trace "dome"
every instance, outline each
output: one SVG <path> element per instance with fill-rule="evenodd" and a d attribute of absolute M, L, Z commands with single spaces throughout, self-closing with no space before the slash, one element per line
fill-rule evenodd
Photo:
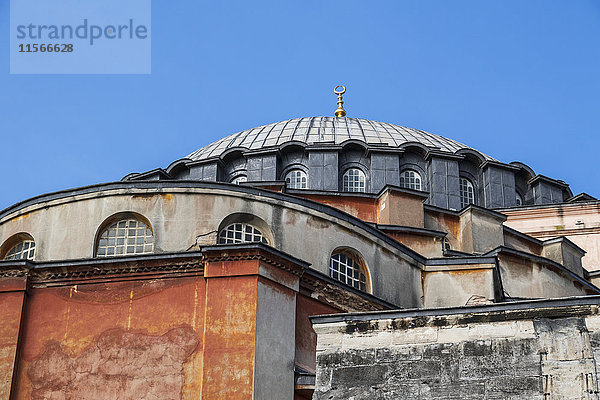
<path fill-rule="evenodd" d="M 355 140 L 363 142 L 371 146 L 397 148 L 408 143 L 418 143 L 432 150 L 454 153 L 462 149 L 471 149 L 467 146 L 456 141 L 420 130 L 359 118 L 315 117 L 286 120 L 258 127 L 236 133 L 219 140 L 196 151 L 186 157 L 191 160 L 198 161 L 220 156 L 229 149 L 236 148 L 244 148 L 250 150 L 255 150 L 279 146 L 289 142 L 299 142 L 307 145 L 318 144 L 340 144 L 349 140 Z M 482 155 L 488 160 L 495 160 L 488 156 Z"/>
<path fill-rule="evenodd" d="M 567 183 L 538 175 L 526 165 L 519 163 L 506 164 L 454 140 L 420 130 L 359 118 L 337 117 L 312 117 L 286 120 L 242 131 L 221 139 L 171 163 L 166 169 L 159 168 L 146 172 L 129 174 L 122 180 L 183 180 L 255 185 L 266 184 L 283 185 L 286 191 L 307 190 L 314 193 L 355 192 L 376 195 L 387 187 L 417 191 L 426 196 L 427 204 L 449 210 L 460 210 L 472 203 L 489 208 L 503 208 L 526 204 L 544 204 L 561 202 L 572 196 Z"/>

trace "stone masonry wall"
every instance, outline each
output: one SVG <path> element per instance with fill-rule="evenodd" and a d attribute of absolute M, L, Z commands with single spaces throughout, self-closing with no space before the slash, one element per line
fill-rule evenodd
<path fill-rule="evenodd" d="M 537 307 L 550 301 L 523 303 L 522 307 L 517 303 L 469 308 L 449 309 L 447 315 L 427 315 L 427 310 L 378 315 L 370 320 L 367 314 L 345 321 L 321 322 L 319 316 L 312 321 L 318 337 L 316 386 L 313 399 L 529 399 L 598 399 L 597 369 L 600 365 L 600 323 L 598 304 L 576 304 L 579 298 L 561 305 Z"/>

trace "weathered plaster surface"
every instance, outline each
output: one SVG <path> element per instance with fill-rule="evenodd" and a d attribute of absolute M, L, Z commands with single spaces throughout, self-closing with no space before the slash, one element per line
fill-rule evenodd
<path fill-rule="evenodd" d="M 600 269 L 600 203 L 596 202 L 580 203 L 540 206 L 502 210 L 508 217 L 505 225 L 542 240 L 565 236 L 587 252 L 582 259 L 583 268 L 592 271 Z"/>
<path fill-rule="evenodd" d="M 17 357 L 17 351 L 21 321 L 22 309 L 24 298 L 24 292 L 8 292 L 0 293 L 0 400 L 8 400 L 11 392 L 12 381 L 14 377 L 15 365 Z"/>
<path fill-rule="evenodd" d="M 27 371 L 32 387 L 31 400 L 54 399 L 95 399 L 106 398 L 126 400 L 143 399 L 167 399 L 176 400 L 182 398 L 185 377 L 184 370 L 184 363 L 198 347 L 199 339 L 191 327 L 184 326 L 172 329 L 163 335 L 157 336 L 124 331 L 118 328 L 104 332 L 94 341 L 93 345 L 72 359 L 59 342 L 53 341 L 46 343 L 41 354 L 30 363 Z"/>
<path fill-rule="evenodd" d="M 253 215 L 264 221 L 271 231 L 267 236 L 273 237 L 273 247 L 310 263 L 313 268 L 327 275 L 332 252 L 340 247 L 352 248 L 362 255 L 373 277 L 373 294 L 399 306 L 412 307 L 420 305 L 420 272 L 418 264 L 412 257 L 348 221 L 329 215 L 324 212 L 295 204 L 225 189 L 220 190 L 196 188 L 179 188 L 154 190 L 136 189 L 103 191 L 34 205 L 0 221 L 0 244 L 19 232 L 28 232 L 36 241 L 36 261 L 93 258 L 96 233 L 106 219 L 120 212 L 133 212 L 141 215 L 149 221 L 154 231 L 154 253 L 183 252 L 199 245 L 213 245 L 221 222 L 232 214 L 241 213 Z"/>

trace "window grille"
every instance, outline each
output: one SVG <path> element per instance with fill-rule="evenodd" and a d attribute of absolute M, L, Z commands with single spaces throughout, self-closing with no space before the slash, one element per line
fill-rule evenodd
<path fill-rule="evenodd" d="M 218 242 L 220 244 L 234 244 L 258 242 L 266 244 L 269 244 L 268 241 L 260 231 L 250 224 L 242 223 L 235 223 L 230 225 L 229 225 L 219 233 Z"/>
<path fill-rule="evenodd" d="M 334 253 L 331 258 L 329 273 L 332 278 L 362 291 L 367 291 L 367 278 L 364 269 L 359 261 L 354 257 L 344 253 Z"/>
<path fill-rule="evenodd" d="M 420 174 L 415 171 L 411 170 L 407 170 L 402 172 L 400 176 L 400 186 L 406 188 L 417 190 L 422 190 L 421 182 L 421 178 Z"/>
<path fill-rule="evenodd" d="M 366 182 L 365 175 L 363 171 L 357 168 L 351 168 L 346 170 L 343 176 L 343 192 L 366 192 Z"/>
<path fill-rule="evenodd" d="M 150 228 L 144 223 L 138 220 L 132 219 L 116 221 L 103 231 L 99 238 L 96 255 L 99 257 L 106 257 L 135 254 L 145 254 L 153 252 L 153 234 Z"/>
<path fill-rule="evenodd" d="M 32 260 L 35 255 L 35 242 L 30 240 L 25 240 L 18 243 L 10 249 L 4 258 L 6 260 Z"/>
<path fill-rule="evenodd" d="M 459 178 L 460 188 L 460 198 L 461 208 L 465 207 L 469 204 L 475 204 L 473 184 L 469 180 L 465 178 Z"/>
<path fill-rule="evenodd" d="M 446 237 L 444 237 L 442 243 L 443 251 L 447 251 L 451 250 L 451 245 L 448 238 Z"/>
<path fill-rule="evenodd" d="M 307 189 L 307 174 L 301 170 L 297 169 L 291 171 L 287 173 L 285 179 L 287 187 L 291 189 Z"/>

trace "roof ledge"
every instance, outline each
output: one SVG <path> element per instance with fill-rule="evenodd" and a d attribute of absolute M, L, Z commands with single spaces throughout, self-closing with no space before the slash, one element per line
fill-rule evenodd
<path fill-rule="evenodd" d="M 470 211 L 474 213 L 483 214 L 490 217 L 494 218 L 503 222 L 507 220 L 508 217 L 506 215 L 499 212 L 495 211 L 473 204 L 470 204 L 458 212 L 461 217 L 467 212 Z"/>
<path fill-rule="evenodd" d="M 429 196 L 429 192 L 410 189 L 394 185 L 386 185 L 378 192 L 377 197 L 381 197 L 385 192 L 397 192 L 414 196 L 421 198 L 425 201 Z"/>

